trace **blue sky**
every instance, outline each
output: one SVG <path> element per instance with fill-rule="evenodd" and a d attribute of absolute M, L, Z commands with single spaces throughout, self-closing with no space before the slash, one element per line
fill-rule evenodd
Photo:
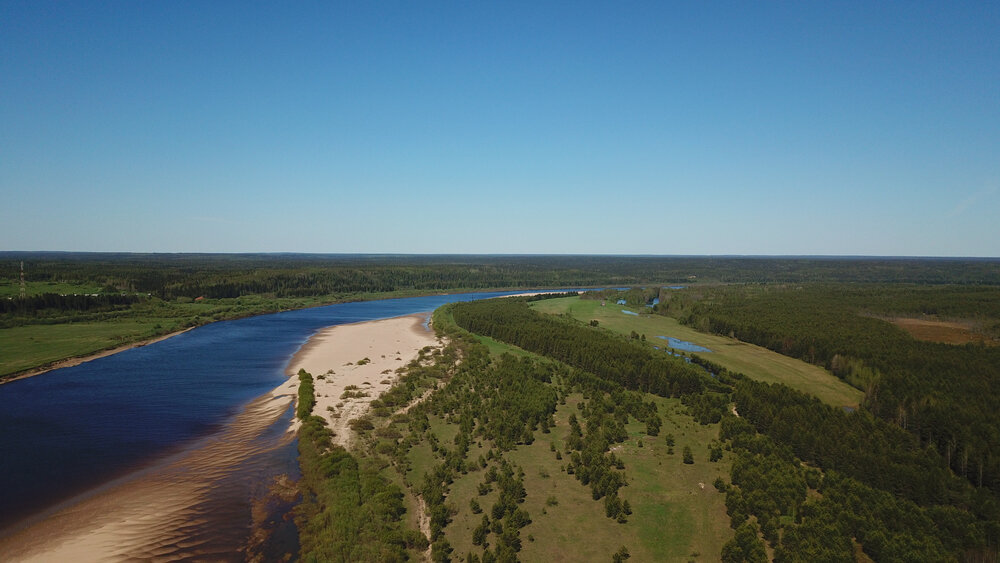
<path fill-rule="evenodd" d="M 1000 2 L 485 3 L 173 2 L 0 2 L 0 249 L 165 252 L 285 252 L 707 254 L 768 254 L 1000 256 Z"/>

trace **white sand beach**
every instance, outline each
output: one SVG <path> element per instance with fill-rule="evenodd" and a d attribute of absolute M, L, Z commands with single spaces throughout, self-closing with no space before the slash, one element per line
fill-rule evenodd
<path fill-rule="evenodd" d="M 346 447 L 350 445 L 352 435 L 348 422 L 366 414 L 372 401 L 391 387 L 398 377 L 396 371 L 418 356 L 419 351 L 427 346 L 436 347 L 442 345 L 432 331 L 425 326 L 429 314 L 418 314 L 382 320 L 334 326 L 320 331 L 309 340 L 290 361 L 287 370 L 290 380 L 274 391 L 278 395 L 295 393 L 298 385 L 297 373 L 301 368 L 313 375 L 316 398 L 313 414 L 326 418 L 335 435 L 334 442 Z M 346 390 L 364 396 L 342 398 Z"/>

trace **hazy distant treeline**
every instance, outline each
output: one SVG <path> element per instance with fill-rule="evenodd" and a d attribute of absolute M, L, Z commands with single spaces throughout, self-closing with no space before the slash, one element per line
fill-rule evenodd
<path fill-rule="evenodd" d="M 20 262 L 24 261 L 28 280 L 95 284 L 109 291 L 147 292 L 161 298 L 192 297 L 224 298 L 264 294 L 279 297 L 298 297 L 333 294 L 420 290 L 596 286 L 631 286 L 649 284 L 670 284 L 834 281 L 939 284 L 944 283 L 1000 285 L 1000 259 L 833 258 L 673 257 L 625 256 L 362 255 L 258 254 L 137 254 L 0 252 L 0 283 L 13 284 L 18 279 Z"/>

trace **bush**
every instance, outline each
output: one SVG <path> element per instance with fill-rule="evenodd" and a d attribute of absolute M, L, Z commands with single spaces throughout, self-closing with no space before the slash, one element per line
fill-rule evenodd
<path fill-rule="evenodd" d="M 315 405 L 315 396 L 312 376 L 302 368 L 298 373 L 299 381 L 298 404 L 296 410 L 296 415 L 300 420 L 304 420 L 310 416 Z"/>

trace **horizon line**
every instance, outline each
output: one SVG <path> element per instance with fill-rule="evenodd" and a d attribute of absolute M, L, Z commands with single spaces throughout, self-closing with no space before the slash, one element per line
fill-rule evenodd
<path fill-rule="evenodd" d="M 711 254 L 593 253 L 490 253 L 458 252 L 318 252 L 272 251 L 216 252 L 194 251 L 87 251 L 65 250 L 0 250 L 0 256 L 19 255 L 73 255 L 194 256 L 283 256 L 316 257 L 540 257 L 593 257 L 616 258 L 712 258 L 775 259 L 895 259 L 938 260 L 966 260 L 987 261 L 1000 260 L 1000 256 L 883 255 L 873 254 L 741 254 L 729 253 Z"/>

